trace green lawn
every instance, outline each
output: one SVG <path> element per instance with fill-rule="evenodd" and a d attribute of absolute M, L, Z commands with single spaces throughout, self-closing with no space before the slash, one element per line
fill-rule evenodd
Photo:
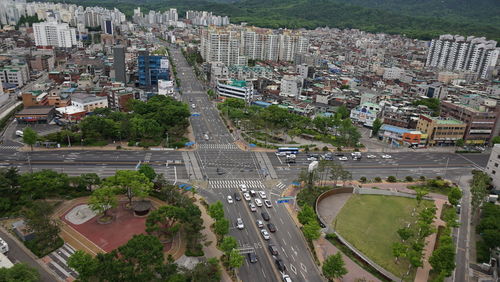
<path fill-rule="evenodd" d="M 396 230 L 407 225 L 410 221 L 412 225 L 415 220 L 411 215 L 412 210 L 416 205 L 416 200 L 411 198 L 371 195 L 353 195 L 346 203 L 340 212 L 333 224 L 341 235 L 363 253 L 381 266 L 395 275 L 402 277 L 408 271 L 408 264 L 402 260 L 396 265 L 392 252 L 392 244 L 400 240 Z M 413 281 L 415 272 L 414 271 L 404 279 Z"/>

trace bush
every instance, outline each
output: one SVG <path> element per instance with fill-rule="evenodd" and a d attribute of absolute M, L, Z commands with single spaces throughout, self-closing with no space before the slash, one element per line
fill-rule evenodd
<path fill-rule="evenodd" d="M 132 140 L 128 141 L 128 144 L 126 145 L 131 146 L 135 146 L 136 141 Z"/>
<path fill-rule="evenodd" d="M 397 180 L 395 176 L 388 176 L 387 179 L 387 181 L 392 183 L 397 182 Z"/>
<path fill-rule="evenodd" d="M 360 177 L 360 182 L 365 183 L 367 182 L 367 178 L 363 176 L 364 177 Z"/>
<path fill-rule="evenodd" d="M 406 176 L 405 179 L 407 182 L 413 182 L 414 178 L 413 180 L 413 177 L 410 176 Z"/>
<path fill-rule="evenodd" d="M 426 179 L 426 177 L 424 176 L 420 176 L 419 179 L 421 181 L 425 181 Z"/>
<path fill-rule="evenodd" d="M 342 148 L 341 147 L 337 147 L 337 151 L 340 151 L 338 152 L 342 151 Z"/>
<path fill-rule="evenodd" d="M 32 240 L 26 241 L 24 242 L 26 247 L 32 251 L 37 257 L 41 258 L 49 254 L 55 250 L 63 246 L 64 242 L 62 238 L 58 237 L 56 241 L 49 245 L 43 244 L 43 245 L 39 243 L 39 242 L 36 238 Z"/>
<path fill-rule="evenodd" d="M 325 235 L 325 238 L 328 240 L 335 240 L 337 239 L 337 235 L 333 233 L 329 233 Z"/>
<path fill-rule="evenodd" d="M 379 177 L 375 177 L 374 180 L 376 182 L 382 182 L 382 179 Z"/>
<path fill-rule="evenodd" d="M 117 151 L 118 150 L 123 148 L 121 147 L 123 146 L 120 145 L 116 146 Z"/>
<path fill-rule="evenodd" d="M 326 152 L 329 151 L 328 147 L 326 146 L 325 145 L 322 149 L 322 151 Z"/>
<path fill-rule="evenodd" d="M 436 178 L 434 179 L 438 180 L 442 180 L 442 177 L 440 176 L 436 176 Z"/>

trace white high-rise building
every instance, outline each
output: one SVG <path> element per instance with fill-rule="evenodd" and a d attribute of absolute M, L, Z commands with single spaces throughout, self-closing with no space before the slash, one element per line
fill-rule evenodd
<path fill-rule="evenodd" d="M 70 28 L 67 23 L 47 22 L 33 24 L 33 29 L 35 38 L 35 42 L 36 46 L 49 46 L 65 48 L 70 48 L 77 45 L 76 32 L 74 28 Z"/>
<path fill-rule="evenodd" d="M 215 31 L 204 30 L 201 39 L 201 54 L 204 60 L 208 62 L 221 62 L 227 65 L 246 65 L 247 61 L 245 56 L 240 55 L 240 39 L 238 34 L 232 31 L 228 31 L 214 30 Z"/>
<path fill-rule="evenodd" d="M 496 64 L 500 53 L 500 49 L 496 48 L 497 42 L 492 40 L 487 40 L 484 38 L 477 38 L 469 35 L 466 39 L 462 36 L 443 35 L 438 38 L 431 41 L 427 56 L 426 66 L 429 67 L 446 70 L 463 70 L 475 72 L 483 79 L 489 79 Z"/>

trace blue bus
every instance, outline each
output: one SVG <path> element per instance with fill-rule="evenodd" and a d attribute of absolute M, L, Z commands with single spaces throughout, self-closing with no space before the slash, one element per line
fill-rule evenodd
<path fill-rule="evenodd" d="M 299 152 L 299 148 L 295 147 L 279 147 L 277 152 L 280 153 L 282 152 L 290 154 L 298 154 Z"/>

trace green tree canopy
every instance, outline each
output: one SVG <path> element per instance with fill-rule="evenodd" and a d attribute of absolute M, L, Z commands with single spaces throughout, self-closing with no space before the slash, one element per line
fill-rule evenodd
<path fill-rule="evenodd" d="M 306 204 L 302 206 L 301 209 L 298 214 L 298 219 L 301 224 L 304 225 L 312 221 L 316 221 L 316 214 L 311 206 L 307 204 Z"/>
<path fill-rule="evenodd" d="M 143 174 L 151 181 L 153 181 L 156 177 L 157 176 L 155 170 L 150 165 L 146 164 L 141 164 L 139 168 L 139 172 Z"/>
<path fill-rule="evenodd" d="M 318 222 L 316 221 L 311 221 L 302 227 L 302 228 L 305 238 L 309 240 L 315 240 L 319 238 L 321 234 L 320 232 L 321 228 Z"/>
<path fill-rule="evenodd" d="M 34 146 L 38 138 L 38 134 L 37 133 L 33 128 L 29 127 L 25 127 L 23 131 L 23 142 L 30 146 L 31 147 L 31 151 L 33 151 L 33 144 Z"/>
<path fill-rule="evenodd" d="M 448 194 L 448 200 L 453 206 L 457 206 L 460 202 L 460 200 L 462 197 L 462 191 L 457 187 L 452 187 Z"/>
<path fill-rule="evenodd" d="M 220 248 L 224 253 L 229 254 L 233 249 L 237 248 L 238 244 L 237 240 L 234 237 L 230 236 L 225 236 L 221 242 L 219 246 Z"/>
<path fill-rule="evenodd" d="M 334 255 L 328 256 L 326 260 L 324 262 L 322 268 L 323 273 L 328 280 L 332 281 L 335 279 L 341 278 L 343 276 L 348 273 L 347 269 L 345 268 L 345 264 L 343 260 L 342 256 L 340 252 L 338 252 Z"/>
<path fill-rule="evenodd" d="M 95 190 L 92 194 L 89 200 L 89 207 L 93 210 L 106 217 L 109 209 L 115 208 L 118 204 L 118 202 L 114 188 L 107 187 L 103 187 Z"/>
<path fill-rule="evenodd" d="M 147 176 L 138 171 L 126 170 L 118 170 L 114 176 L 106 178 L 103 183 L 103 187 L 108 187 L 126 195 L 129 200 L 129 205 L 131 206 L 133 197 L 140 197 L 142 198 L 148 196 L 153 184 Z"/>
<path fill-rule="evenodd" d="M 13 282 L 35 282 L 40 280 L 40 276 L 36 269 L 33 268 L 24 263 L 16 263 L 13 267 L 9 268 L 0 268 L 0 281 Z"/>

